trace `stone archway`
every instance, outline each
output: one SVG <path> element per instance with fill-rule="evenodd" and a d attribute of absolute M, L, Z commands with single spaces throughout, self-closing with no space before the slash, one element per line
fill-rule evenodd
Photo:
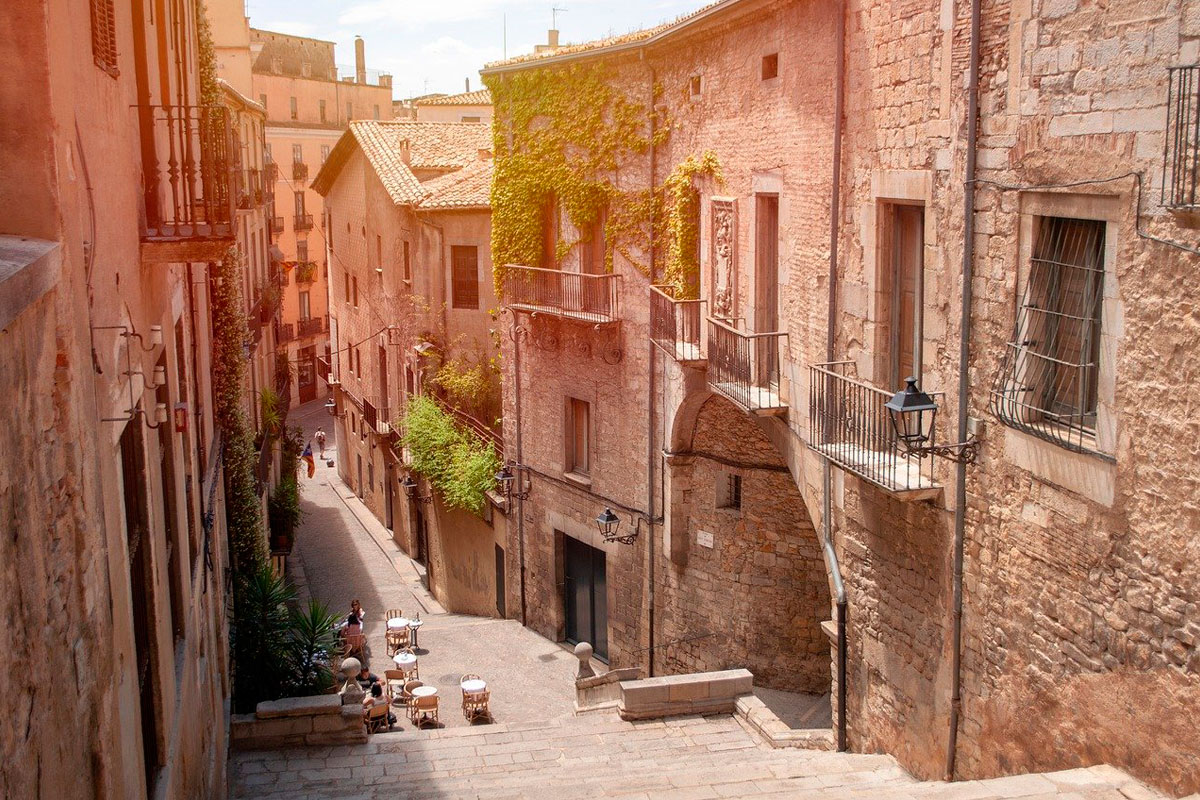
<path fill-rule="evenodd" d="M 667 473 L 667 527 L 669 541 L 658 591 L 656 640 L 665 672 L 684 672 L 746 667 L 754 673 L 756 685 L 821 694 L 829 690 L 829 648 L 819 624 L 829 615 L 830 595 L 818 537 L 786 460 L 755 420 L 724 398 L 703 390 L 689 394 L 675 411 L 670 437 Z"/>

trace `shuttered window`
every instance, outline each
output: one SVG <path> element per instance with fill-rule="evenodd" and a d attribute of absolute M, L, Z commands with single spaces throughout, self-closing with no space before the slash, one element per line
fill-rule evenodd
<path fill-rule="evenodd" d="M 119 73 L 117 62 L 116 27 L 114 0 L 91 0 L 92 45 L 95 64 L 115 78 Z"/>
<path fill-rule="evenodd" d="M 471 309 L 479 309 L 479 299 L 478 248 L 474 246 L 457 246 L 452 246 L 452 304 L 454 308 Z"/>

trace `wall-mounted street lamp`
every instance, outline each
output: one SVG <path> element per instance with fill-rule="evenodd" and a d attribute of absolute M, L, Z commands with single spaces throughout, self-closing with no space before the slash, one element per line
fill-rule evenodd
<path fill-rule="evenodd" d="M 631 522 L 634 526 L 632 531 L 624 534 L 620 533 L 620 520 L 610 508 L 606 507 L 603 511 L 595 520 L 604 542 L 617 542 L 623 544 L 633 544 L 639 534 L 643 518 L 636 515 L 631 515 Z"/>
<path fill-rule="evenodd" d="M 345 412 L 339 414 L 337 411 L 337 405 L 335 400 L 331 396 L 324 405 L 324 407 L 331 416 L 339 419 L 345 417 Z"/>
<path fill-rule="evenodd" d="M 494 477 L 497 483 L 497 487 L 507 504 L 514 499 L 524 500 L 529 498 L 529 486 L 526 476 L 527 467 L 514 461 L 510 461 L 502 466 Z"/>
<path fill-rule="evenodd" d="M 940 456 L 959 463 L 973 463 L 978 455 L 979 442 L 974 436 L 970 437 L 964 442 L 941 445 L 929 444 L 933 434 L 936 415 L 938 408 L 932 397 L 918 388 L 916 378 L 911 376 L 906 379 L 906 386 L 895 394 L 886 404 L 894 431 L 905 453 L 923 458 L 930 455 Z"/>
<path fill-rule="evenodd" d="M 409 500 L 424 504 L 432 503 L 432 494 L 423 496 L 418 494 L 418 483 L 409 475 L 405 475 L 400 482 L 400 486 L 404 491 Z"/>

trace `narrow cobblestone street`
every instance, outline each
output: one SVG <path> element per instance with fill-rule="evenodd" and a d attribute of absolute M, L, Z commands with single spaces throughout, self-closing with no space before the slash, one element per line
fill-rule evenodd
<path fill-rule="evenodd" d="M 339 613 L 356 597 L 365 606 L 373 672 L 385 670 L 382 611 L 394 607 L 421 613 L 420 654 L 421 678 L 440 689 L 442 728 L 415 730 L 406 720 L 362 745 L 233 753 L 230 768 L 232 797 L 275 798 L 557 798 L 569 793 L 577 797 L 670 798 L 767 797 L 788 798 L 896 798 L 900 800 L 997 800 L 1004 798 L 1058 798 L 1062 800 L 1140 800 L 1161 797 L 1122 772 L 1105 767 L 950 784 L 914 781 L 891 757 L 771 748 L 733 716 L 690 717 L 627 723 L 610 711 L 573 715 L 574 656 L 514 622 L 449 614 L 423 589 L 422 570 L 393 544 L 386 531 L 338 478 L 336 470 L 321 462 L 313 479 L 302 482 L 305 516 L 290 566 L 303 594 L 319 598 Z M 492 690 L 493 724 L 467 725 L 458 710 L 458 676 L 467 671 L 482 674 Z M 320 402 L 300 407 L 291 419 L 310 437 L 318 425 L 332 431 Z M 326 450 L 336 452 L 331 434 Z"/>

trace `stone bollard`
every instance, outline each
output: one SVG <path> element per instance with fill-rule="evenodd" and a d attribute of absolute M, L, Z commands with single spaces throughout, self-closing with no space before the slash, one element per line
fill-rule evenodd
<path fill-rule="evenodd" d="M 593 677 L 596 674 L 589 663 L 594 651 L 593 646 L 586 642 L 580 642 L 575 646 L 574 651 L 575 656 L 579 659 L 579 669 L 577 675 L 577 680 Z"/>
<path fill-rule="evenodd" d="M 343 705 L 362 704 L 365 693 L 357 681 L 357 676 L 362 668 L 361 663 L 357 658 L 349 657 L 342 662 L 341 671 L 345 677 L 345 683 L 340 692 Z"/>

